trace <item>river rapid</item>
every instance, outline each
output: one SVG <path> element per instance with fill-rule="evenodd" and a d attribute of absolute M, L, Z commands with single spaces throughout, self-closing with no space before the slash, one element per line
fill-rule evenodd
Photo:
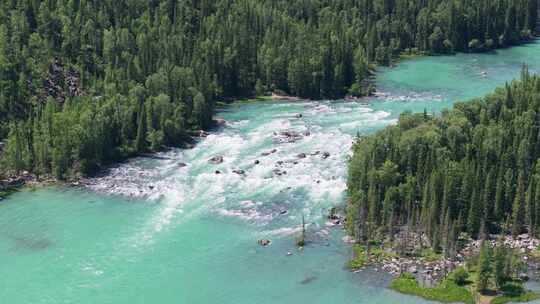
<path fill-rule="evenodd" d="M 397 67 L 380 69 L 377 75 L 377 96 L 357 102 L 323 101 L 235 103 L 220 110 L 217 115 L 228 122 L 189 150 L 176 149 L 147 158 L 137 158 L 110 169 L 104 176 L 92 179 L 89 188 L 50 187 L 19 192 L 0 203 L 0 302 L 13 304 L 24 303 L 195 303 L 253 304 L 258 303 L 402 303 L 428 303 L 418 298 L 398 294 L 386 288 L 391 277 L 375 270 L 352 273 L 344 268 L 351 255 L 350 246 L 342 241 L 345 235 L 341 228 L 330 226 L 326 218 L 331 207 L 344 205 L 346 196 L 347 159 L 355 136 L 369 134 L 396 122 L 399 114 L 406 110 L 438 113 L 455 102 L 481 96 L 519 76 L 522 64 L 527 62 L 532 72 L 540 72 L 540 42 L 486 54 L 461 54 L 454 56 L 424 57 L 400 62 Z M 306 220 L 308 246 L 301 252 L 295 248 L 295 238 L 300 234 L 302 217 Z M 257 244 L 258 239 L 270 239 L 271 245 L 264 247 Z M 209 158 L 223 156 L 223 163 L 211 164 Z"/>

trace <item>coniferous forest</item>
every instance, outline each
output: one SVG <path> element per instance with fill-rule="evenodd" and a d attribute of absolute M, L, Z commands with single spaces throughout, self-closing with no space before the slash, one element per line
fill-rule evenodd
<path fill-rule="evenodd" d="M 401 53 L 430 54 L 485 51 L 530 40 L 538 21 L 538 1 L 534 0 L 285 0 L 221 0 L 217 1 L 155 0 L 114 1 L 110 0 L 7 0 L 0 3 L 0 140 L 6 143 L 1 172 L 28 171 L 61 179 L 91 173 L 104 164 L 142 153 L 180 144 L 191 131 L 211 127 L 213 110 L 218 100 L 265 95 L 275 91 L 312 99 L 367 95 L 372 89 L 369 83 L 370 71 L 374 66 L 391 64 Z M 537 191 L 534 182 L 535 170 L 526 167 L 536 161 L 534 117 L 526 88 L 539 84 L 534 77 L 507 88 L 508 98 L 489 107 L 480 101 L 460 106 L 440 119 L 404 114 L 400 126 L 369 140 L 369 146 L 381 153 L 366 163 L 371 151 L 358 145 L 351 177 L 351 187 L 359 206 L 369 206 L 367 215 L 375 223 L 394 224 L 405 221 L 425 221 L 431 236 L 448 232 L 451 226 L 462 230 L 468 222 L 472 233 L 499 228 L 498 221 L 509 217 L 517 231 L 527 224 L 536 225 L 536 215 L 528 204 Z M 416 154 L 393 149 L 384 152 L 376 140 L 397 140 L 402 133 L 401 142 L 417 140 L 424 144 L 409 149 L 423 149 Z M 499 206 L 487 215 L 480 208 L 449 205 L 457 194 L 462 205 L 494 199 Z M 509 149 L 504 154 L 462 145 L 467 142 L 481 143 L 486 137 Z M 498 124 L 511 124 L 514 116 L 530 124 L 530 129 L 497 129 Z M 451 174 L 445 174 L 433 165 L 444 158 Z M 405 195 L 425 182 L 427 186 L 419 197 Z M 420 128 L 430 129 L 425 135 L 413 133 Z M 403 204 L 388 205 L 397 196 Z M 360 165 L 371 173 L 355 172 Z M 465 189 L 459 193 L 452 192 L 463 185 Z M 408 205 L 416 211 L 403 211 Z M 465 207 L 471 212 L 457 212 Z"/>
<path fill-rule="evenodd" d="M 402 113 L 396 126 L 389 127 L 375 135 L 357 139 L 349 172 L 349 183 L 350 199 L 348 209 L 349 231 L 360 241 L 385 238 L 401 228 L 406 227 L 426 234 L 432 247 L 437 251 L 451 254 L 456 252 L 456 243 L 461 233 L 466 233 L 474 238 L 480 238 L 487 234 L 510 233 L 515 235 L 527 232 L 535 236 L 540 235 L 540 76 L 530 76 L 525 66 L 520 81 L 515 81 L 485 97 L 457 104 L 450 110 L 446 110 L 439 116 L 424 114 Z"/>

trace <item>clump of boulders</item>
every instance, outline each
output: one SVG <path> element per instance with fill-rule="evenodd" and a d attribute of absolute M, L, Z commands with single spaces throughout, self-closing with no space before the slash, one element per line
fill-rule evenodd
<path fill-rule="evenodd" d="M 286 130 L 288 131 L 274 132 L 274 136 L 273 141 L 276 143 L 293 143 L 303 138 L 304 134 L 301 133 L 296 131 L 290 130 Z"/>
<path fill-rule="evenodd" d="M 398 276 L 405 272 L 413 274 L 423 286 L 431 286 L 443 279 L 457 267 L 464 265 L 464 260 L 459 260 L 446 258 L 442 258 L 438 260 L 432 261 L 420 256 L 418 257 L 413 256 L 409 257 L 393 257 L 384 259 L 380 262 L 382 270 L 394 276 Z"/>

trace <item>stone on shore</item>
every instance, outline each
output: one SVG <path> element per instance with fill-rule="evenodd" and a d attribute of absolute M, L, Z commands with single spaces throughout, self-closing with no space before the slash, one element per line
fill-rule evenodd
<path fill-rule="evenodd" d="M 198 133 L 198 137 L 202 138 L 206 138 L 209 134 L 209 133 L 203 130 L 199 130 Z"/>

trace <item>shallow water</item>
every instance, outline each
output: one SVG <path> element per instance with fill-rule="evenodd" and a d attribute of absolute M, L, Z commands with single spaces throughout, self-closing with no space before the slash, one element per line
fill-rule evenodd
<path fill-rule="evenodd" d="M 529 63 L 531 71 L 540 71 L 540 42 L 491 54 L 426 57 L 402 62 L 395 68 L 381 70 L 377 78 L 380 95 L 363 103 L 344 102 L 236 103 L 223 109 L 217 114 L 228 121 L 227 125 L 199 143 L 194 149 L 169 151 L 154 158 L 139 158 L 112 169 L 109 175 L 95 180 L 91 189 L 48 188 L 15 194 L 0 204 L 0 277 L 0 299 L 5 303 L 310 303 L 427 303 L 420 299 L 395 293 L 386 288 L 390 277 L 379 272 L 367 271 L 355 274 L 343 269 L 351 254 L 349 246 L 343 243 L 343 232 L 338 228 L 327 227 L 325 218 L 330 207 L 345 203 L 346 160 L 355 134 L 370 134 L 394 122 L 404 110 L 439 112 L 456 101 L 481 96 L 519 75 L 522 63 Z M 295 249 L 294 242 L 299 232 L 303 215 L 306 219 L 309 244 L 302 253 Z M 296 131 L 300 140 L 292 143 L 279 143 L 281 131 Z M 224 163 L 216 165 L 208 164 L 208 158 L 223 154 Z M 257 239 L 268 238 L 273 242 L 267 247 L 257 246 Z M 231 171 L 238 169 L 246 171 L 243 176 Z M 306 153 L 306 158 L 297 158 L 299 153 Z M 331 155 L 324 160 L 323 152 Z"/>

